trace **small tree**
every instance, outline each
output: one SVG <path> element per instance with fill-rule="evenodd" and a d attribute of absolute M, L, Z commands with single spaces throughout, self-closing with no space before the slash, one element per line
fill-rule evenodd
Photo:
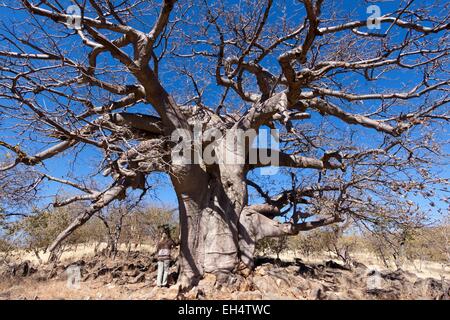
<path fill-rule="evenodd" d="M 107 242 L 108 244 L 106 249 L 107 253 L 110 257 L 115 258 L 118 252 L 119 246 L 119 241 L 121 237 L 123 228 L 123 223 L 124 219 L 130 212 L 131 208 L 125 204 L 120 204 L 117 206 L 111 206 L 108 210 L 104 210 L 104 211 L 97 214 L 98 218 L 102 221 L 103 224 L 106 229 Z"/>
<path fill-rule="evenodd" d="M 288 237 L 279 237 L 275 238 L 266 238 L 261 240 L 257 242 L 256 248 L 256 252 L 264 256 L 273 254 L 276 256 L 276 260 L 279 261 L 280 259 L 280 254 L 289 249 L 289 246 Z"/>
<path fill-rule="evenodd" d="M 326 248 L 328 252 L 334 255 L 348 266 L 353 260 L 352 253 L 354 253 L 357 242 L 356 238 L 349 235 L 345 235 L 343 230 L 339 227 L 334 227 L 329 231 L 324 233 L 324 239 Z"/>
<path fill-rule="evenodd" d="M 166 225 L 170 228 L 172 239 L 179 239 L 179 228 L 174 211 L 152 206 L 142 206 L 132 211 L 125 221 L 126 221 L 127 226 L 124 231 L 123 237 L 126 242 L 138 244 L 148 242 L 153 245 L 156 244 L 159 239 L 160 232 L 159 227 Z"/>
<path fill-rule="evenodd" d="M 19 244 L 27 250 L 32 251 L 41 263 L 42 261 L 39 252 L 48 248 L 55 236 L 61 232 L 66 224 L 73 219 L 82 208 L 79 205 L 60 208 L 39 210 L 41 209 L 34 209 L 32 214 L 18 221 L 12 229 L 15 236 L 20 241 Z M 81 229 L 73 233 L 68 239 L 65 245 L 73 245 L 82 241 L 83 230 Z M 61 247 L 57 255 L 54 256 L 54 261 L 58 260 L 60 256 L 64 251 L 64 247 Z"/>
<path fill-rule="evenodd" d="M 326 236 L 326 232 L 323 230 L 314 230 L 309 232 L 301 233 L 294 238 L 291 238 L 289 242 L 289 247 L 296 251 L 296 253 L 303 257 L 309 258 L 310 257 L 323 254 L 327 249 Z"/>

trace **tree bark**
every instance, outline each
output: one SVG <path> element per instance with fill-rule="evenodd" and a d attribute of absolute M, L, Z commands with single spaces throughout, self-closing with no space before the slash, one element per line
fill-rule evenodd
<path fill-rule="evenodd" d="M 222 164 L 209 167 L 198 165 L 192 165 L 182 178 L 176 177 L 172 179 L 178 197 L 181 233 L 181 247 L 179 260 L 181 269 L 179 280 L 182 287 L 190 287 L 197 284 L 205 273 L 211 273 L 215 275 L 218 283 L 226 285 L 238 269 L 243 265 L 249 268 L 253 268 L 253 258 L 256 242 L 261 238 L 294 234 L 299 231 L 291 224 L 284 224 L 268 218 L 263 215 L 268 210 L 279 210 L 269 205 L 247 206 L 247 189 L 244 165 L 228 165 Z"/>
<path fill-rule="evenodd" d="M 242 181 L 237 174 L 232 174 L 230 168 L 221 167 L 211 168 L 207 171 L 200 166 L 196 166 L 185 176 L 181 182 L 176 178 L 172 179 L 178 196 L 181 233 L 181 244 L 180 257 L 181 273 L 180 280 L 182 285 L 188 287 L 196 284 L 205 273 L 214 273 L 220 281 L 226 281 L 231 273 L 235 270 L 239 260 L 239 242 L 238 227 L 240 214 L 246 203 L 247 197 L 246 185 Z"/>

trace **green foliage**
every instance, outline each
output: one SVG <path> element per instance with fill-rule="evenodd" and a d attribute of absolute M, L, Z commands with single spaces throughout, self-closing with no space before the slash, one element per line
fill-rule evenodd
<path fill-rule="evenodd" d="M 284 237 L 272 238 L 266 238 L 261 240 L 257 242 L 256 247 L 256 253 L 260 255 L 265 255 L 272 254 L 276 255 L 277 258 L 279 258 L 280 254 L 290 249 L 289 244 L 289 240 L 288 242 L 289 237 L 285 236 Z"/>
<path fill-rule="evenodd" d="M 131 244 L 148 243 L 154 243 L 159 238 L 159 226 L 168 224 L 175 240 L 178 236 L 178 227 L 173 212 L 158 208 L 148 207 L 127 211 L 121 211 L 117 208 L 112 207 L 104 214 L 109 227 L 109 231 L 98 217 L 91 218 L 86 224 L 79 228 L 64 241 L 66 245 L 86 243 L 91 243 L 108 242 L 108 232 L 115 232 L 116 226 L 121 220 L 121 225 L 119 237 L 119 243 Z M 22 248 L 36 252 L 37 251 L 46 249 L 65 228 L 73 221 L 83 208 L 79 206 L 66 206 L 68 207 L 56 208 L 49 210 L 34 210 L 33 214 L 20 220 L 12 225 L 8 235 L 17 239 L 17 245 Z M 124 216 L 120 219 L 120 214 Z"/>
<path fill-rule="evenodd" d="M 62 208 L 56 208 L 52 210 L 35 210 L 34 214 L 27 217 L 18 222 L 16 232 L 20 232 L 22 235 L 21 240 L 21 244 L 26 248 L 34 250 L 47 248 L 60 232 L 62 232 L 72 221 L 77 213 L 73 207 L 66 207 Z M 76 243 L 80 235 L 80 232 L 74 232 L 66 241 L 66 243 Z"/>
<path fill-rule="evenodd" d="M 425 260 L 446 263 L 450 260 L 450 225 L 442 225 L 440 226 L 414 229 L 410 230 L 406 233 L 394 233 L 390 234 L 382 233 L 372 234 L 367 237 L 369 240 L 369 249 L 383 260 L 388 260 L 393 257 L 399 259 L 412 261 L 417 260 Z"/>
<path fill-rule="evenodd" d="M 295 236 L 289 238 L 289 247 L 294 251 L 302 256 L 306 257 L 310 257 L 315 256 L 324 252 L 327 248 L 325 238 L 326 233 L 320 230 L 315 229 L 309 232 L 302 232 Z"/>
<path fill-rule="evenodd" d="M 399 258 L 411 260 L 424 260 L 448 263 L 450 256 L 450 225 L 443 225 L 438 227 L 401 230 L 394 232 L 389 232 L 381 230 L 359 234 L 352 232 L 344 233 L 335 226 L 300 233 L 295 236 L 276 238 L 268 238 L 258 241 L 255 252 L 259 255 L 274 255 L 278 257 L 285 252 L 293 252 L 295 256 L 308 258 L 322 255 L 327 253 L 346 262 L 350 261 L 354 253 L 367 253 L 377 257 L 387 265 L 394 261 L 397 265 Z M 171 231 L 172 238 L 176 240 L 179 236 L 179 228 L 176 216 L 173 211 L 147 206 L 127 210 L 112 207 L 102 213 L 107 222 L 109 229 L 105 228 L 105 223 L 95 216 L 66 239 L 64 244 L 98 243 L 110 240 L 110 232 L 114 232 L 118 223 L 121 223 L 118 240 L 118 244 L 154 244 L 159 238 L 162 226 L 168 226 Z M 35 252 L 47 248 L 61 231 L 65 229 L 85 207 L 79 205 L 47 210 L 34 210 L 32 215 L 18 219 L 15 223 L 2 226 L 2 216 L 0 210 L 0 253 L 16 247 L 24 248 Z"/>
<path fill-rule="evenodd" d="M 433 261 L 445 263 L 449 263 L 450 255 L 450 224 L 445 226 L 442 226 L 420 229 L 415 232 L 406 242 L 405 254 L 408 259 L 412 260 L 416 259 Z"/>
<path fill-rule="evenodd" d="M 418 260 L 446 263 L 450 260 L 450 225 L 443 225 L 436 227 L 421 228 L 410 230 L 406 233 L 400 231 L 392 233 L 384 232 L 358 234 L 353 232 L 341 233 L 337 232 L 336 227 L 317 229 L 306 232 L 301 232 L 295 236 L 288 237 L 284 243 L 282 239 L 273 238 L 263 239 L 257 243 L 257 255 L 272 255 L 290 251 L 298 257 L 310 258 L 323 256 L 325 254 L 330 254 L 346 263 L 350 262 L 359 253 L 365 253 L 378 258 L 389 268 L 393 263 L 400 267 L 402 262 Z"/>

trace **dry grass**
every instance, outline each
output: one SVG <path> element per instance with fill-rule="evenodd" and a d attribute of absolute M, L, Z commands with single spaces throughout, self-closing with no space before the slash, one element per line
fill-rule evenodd
<path fill-rule="evenodd" d="M 15 277 L 0 280 L 0 299 L 40 299 L 44 300 L 53 299 L 81 300 L 102 299 L 112 299 L 116 300 L 135 299 L 152 299 L 156 295 L 153 285 L 154 280 L 150 280 L 143 283 L 120 285 L 108 284 L 100 280 L 81 282 L 79 289 L 68 284 L 66 279 L 38 280 L 26 277 Z M 66 249 L 62 254 L 60 260 L 63 264 L 94 256 L 96 246 L 98 252 L 107 247 L 106 242 L 99 245 L 91 244 L 76 245 Z M 27 260 L 33 265 L 39 267 L 40 261 L 33 252 L 19 251 L 10 253 L 10 263 L 18 263 Z M 142 252 L 154 253 L 155 249 L 153 245 L 145 244 L 130 247 L 133 250 L 138 250 Z M 48 254 L 40 250 L 39 255 L 42 261 L 47 261 Z M 129 249 L 124 245 L 121 245 L 118 249 L 125 252 Z"/>
<path fill-rule="evenodd" d="M 99 299 L 114 300 L 145 299 L 152 299 L 153 288 L 150 282 L 117 286 L 113 284 L 105 284 L 101 281 L 95 281 L 81 282 L 78 288 L 68 285 L 66 281 L 61 280 L 38 281 L 28 278 L 16 278 L 13 280 L 0 282 L 0 299 L 22 299 L 33 300 L 37 299 L 44 300 L 62 299 L 67 300 L 101 300 Z"/>
<path fill-rule="evenodd" d="M 99 252 L 107 247 L 107 243 L 103 243 L 97 244 L 89 243 L 87 244 L 81 244 L 74 246 L 69 247 L 64 250 L 60 257 L 60 262 L 70 262 L 95 255 L 95 249 L 97 246 L 97 251 Z M 16 263 L 27 260 L 34 264 L 40 264 L 39 260 L 35 254 L 35 253 L 22 250 L 18 251 L 14 251 L 10 253 L 12 261 Z M 134 250 L 138 250 L 142 252 L 154 252 L 156 248 L 152 245 L 148 244 L 140 244 L 136 246 L 132 244 L 131 249 Z M 38 252 L 38 253 L 42 261 L 48 261 L 49 253 L 42 250 Z M 119 245 L 119 250 L 124 251 L 128 250 L 127 246 L 123 244 Z"/>

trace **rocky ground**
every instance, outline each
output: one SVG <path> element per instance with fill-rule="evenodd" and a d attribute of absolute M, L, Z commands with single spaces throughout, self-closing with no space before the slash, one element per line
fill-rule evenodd
<path fill-rule="evenodd" d="M 267 258 L 259 259 L 253 272 L 239 273 L 226 285 L 218 285 L 215 276 L 207 275 L 198 286 L 187 292 L 181 292 L 176 284 L 177 266 L 171 265 L 170 288 L 156 288 L 155 283 L 157 263 L 155 258 L 147 253 L 132 252 L 128 254 L 120 253 L 114 260 L 101 255 L 53 265 L 34 265 L 28 261 L 13 265 L 5 265 L 0 268 L 0 299 L 244 299 L 370 299 L 449 299 L 450 291 L 450 283 L 444 279 L 420 278 L 413 273 L 401 270 L 380 272 L 368 268 L 360 263 L 355 263 L 351 266 L 346 266 L 331 260 L 320 263 L 305 263 L 298 259 L 293 262 L 282 262 Z"/>

